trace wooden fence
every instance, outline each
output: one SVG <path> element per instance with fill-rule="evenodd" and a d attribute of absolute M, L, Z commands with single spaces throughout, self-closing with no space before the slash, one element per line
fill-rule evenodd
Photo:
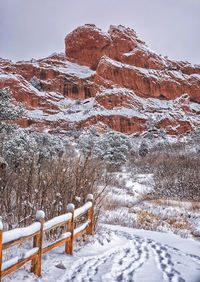
<path fill-rule="evenodd" d="M 94 209 L 93 195 L 89 194 L 87 197 L 87 202 L 81 208 L 75 209 L 73 204 L 68 204 L 67 207 L 68 213 L 58 216 L 46 222 L 44 219 L 45 215 L 43 211 L 38 211 L 36 214 L 36 222 L 27 227 L 14 229 L 9 231 L 3 232 L 3 226 L 0 220 L 0 282 L 1 278 L 19 268 L 31 260 L 31 272 L 39 276 L 41 275 L 41 270 L 42 254 L 43 254 L 64 243 L 65 243 L 65 253 L 72 255 L 73 253 L 73 243 L 75 238 L 85 233 L 91 236 L 93 227 L 93 207 Z M 2 262 L 2 251 L 11 247 L 22 243 L 27 240 L 31 239 L 33 237 L 33 248 L 24 253 L 20 256 L 17 256 L 9 260 Z M 49 231 L 61 226 L 65 226 L 66 233 L 63 233 L 59 239 L 51 243 L 45 247 L 43 247 L 43 237 L 45 232 Z M 82 224 L 76 228 L 74 224 L 76 220 L 81 218 L 83 215 L 87 215 L 87 220 Z"/>

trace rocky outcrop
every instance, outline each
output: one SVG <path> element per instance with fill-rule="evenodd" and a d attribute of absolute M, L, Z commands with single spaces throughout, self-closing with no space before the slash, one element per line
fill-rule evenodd
<path fill-rule="evenodd" d="M 104 79 L 113 83 L 121 87 L 131 89 L 138 95 L 142 97 L 154 97 L 163 99 L 174 99 L 181 96 L 182 94 L 186 93 L 190 96 L 191 100 L 196 102 L 200 102 L 200 75 L 186 75 L 178 71 L 156 70 L 150 69 L 146 69 L 125 64 L 113 60 L 107 57 L 102 57 L 98 65 L 97 70 L 97 75 Z"/>
<path fill-rule="evenodd" d="M 86 65 L 97 71 L 97 76 L 99 76 L 107 81 L 110 81 L 110 85 L 116 84 L 121 87 L 125 87 L 133 90 L 138 95 L 142 97 L 155 97 L 169 99 L 174 99 L 187 92 L 192 101 L 200 103 L 200 66 L 193 66 L 186 62 L 173 62 L 150 50 L 142 41 L 137 38 L 135 31 L 121 26 L 111 26 L 108 33 L 104 33 L 99 29 L 92 25 L 86 25 L 86 26 L 78 28 L 65 38 L 66 54 L 69 58 L 78 63 Z M 96 76 L 97 83 L 100 79 Z"/>
<path fill-rule="evenodd" d="M 77 62 L 82 65 L 86 65 L 93 69 L 96 69 L 100 60 L 102 56 L 108 56 L 114 60 L 129 64 L 146 68 L 161 69 L 166 65 L 166 62 L 156 54 L 150 51 L 147 47 L 144 42 L 137 38 L 135 31 L 129 28 L 125 28 L 124 26 L 111 26 L 107 33 L 103 32 L 94 25 L 90 24 L 84 25 L 86 26 L 79 27 L 65 37 L 65 52 L 67 57 L 71 60 Z"/>
<path fill-rule="evenodd" d="M 104 54 L 109 54 L 109 48 L 111 41 L 110 37 L 105 33 L 104 33 L 94 25 L 89 24 L 78 28 L 65 37 L 65 53 L 69 60 L 73 60 L 77 62 L 81 65 L 85 65 L 90 67 L 92 69 L 96 69 L 99 61 Z"/>
<path fill-rule="evenodd" d="M 183 134 L 193 129 L 200 124 L 200 65 L 193 66 L 187 62 L 178 62 L 170 60 L 152 51 L 137 36 L 134 30 L 120 26 L 111 26 L 107 33 L 102 31 L 95 26 L 87 24 L 72 31 L 65 39 L 65 54 L 53 54 L 45 59 L 18 62 L 14 64 L 10 60 L 0 59 L 0 88 L 9 86 L 16 100 L 26 103 L 27 112 L 26 117 L 18 122 L 21 126 L 40 131 L 47 130 L 52 133 L 66 132 L 74 125 L 77 129 L 88 128 L 93 124 L 103 133 L 107 127 L 129 134 L 147 130 L 147 120 L 152 117 L 157 128 L 165 128 L 169 134 Z"/>

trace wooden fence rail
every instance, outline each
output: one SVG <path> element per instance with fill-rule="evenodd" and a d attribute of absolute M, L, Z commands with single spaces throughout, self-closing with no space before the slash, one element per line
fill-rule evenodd
<path fill-rule="evenodd" d="M 0 282 L 1 282 L 1 278 L 19 268 L 31 260 L 31 272 L 41 277 L 41 272 L 42 254 L 43 254 L 64 243 L 65 243 L 65 252 L 68 254 L 73 255 L 73 243 L 75 238 L 85 233 L 92 236 L 93 222 L 93 210 L 94 208 L 93 195 L 89 194 L 87 197 L 87 202 L 81 207 L 76 210 L 73 204 L 68 204 L 67 207 L 68 213 L 58 216 L 46 222 L 44 219 L 45 215 L 43 211 L 37 211 L 36 216 L 36 222 L 27 227 L 14 229 L 9 231 L 3 232 L 3 226 L 0 220 Z M 24 253 L 20 256 L 16 256 L 9 260 L 2 262 L 2 251 L 11 247 L 22 243 L 27 240 L 31 239 L 33 237 L 33 248 Z M 51 243 L 47 246 L 43 248 L 43 237 L 46 232 L 57 228 L 58 227 L 65 226 L 66 232 L 62 234 L 59 239 Z M 82 224 L 76 228 L 74 228 L 75 224 L 74 225 L 75 221 L 81 217 L 87 214 L 87 220 Z"/>

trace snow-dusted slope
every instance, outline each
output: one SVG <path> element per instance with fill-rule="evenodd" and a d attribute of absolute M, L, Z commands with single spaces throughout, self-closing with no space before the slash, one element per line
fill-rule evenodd
<path fill-rule="evenodd" d="M 64 97 L 53 92 L 43 93 L 47 102 L 52 106 L 52 110 L 47 111 L 45 107 L 38 107 L 32 108 L 27 111 L 27 116 L 29 119 L 39 123 L 49 124 L 49 131 L 56 124 L 61 126 L 61 128 L 66 124 L 73 124 L 80 128 L 87 128 L 94 124 L 98 127 L 98 124 L 102 123 L 106 126 L 122 132 L 130 134 L 138 131 L 140 132 L 147 129 L 146 122 L 151 118 L 157 128 L 165 128 L 169 134 L 180 134 L 193 129 L 200 123 L 200 105 L 197 103 L 190 103 L 188 95 L 184 95 L 181 97 L 174 100 L 162 100 L 154 98 L 143 98 L 139 97 L 131 90 L 124 88 L 115 88 L 99 91 L 95 97 L 84 99 L 78 101 Z M 116 98 L 118 102 L 114 102 Z"/>

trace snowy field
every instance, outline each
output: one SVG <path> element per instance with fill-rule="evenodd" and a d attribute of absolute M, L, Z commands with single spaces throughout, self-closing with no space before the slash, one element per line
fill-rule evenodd
<path fill-rule="evenodd" d="M 162 233 L 150 231 L 133 229 L 125 227 L 109 225 L 102 225 L 104 231 L 96 234 L 92 241 L 80 250 L 74 253 L 74 257 L 64 254 L 64 246 L 60 246 L 42 257 L 42 277 L 38 278 L 32 274 L 30 274 L 25 270 L 29 268 L 28 265 L 4 278 L 3 281 L 47 281 L 51 282 L 58 281 L 62 282 L 67 281 L 95 281 L 125 281 L 158 282 L 164 281 L 181 282 L 185 281 L 190 282 L 200 282 L 200 242 L 192 239 L 184 239 L 171 233 Z"/>

